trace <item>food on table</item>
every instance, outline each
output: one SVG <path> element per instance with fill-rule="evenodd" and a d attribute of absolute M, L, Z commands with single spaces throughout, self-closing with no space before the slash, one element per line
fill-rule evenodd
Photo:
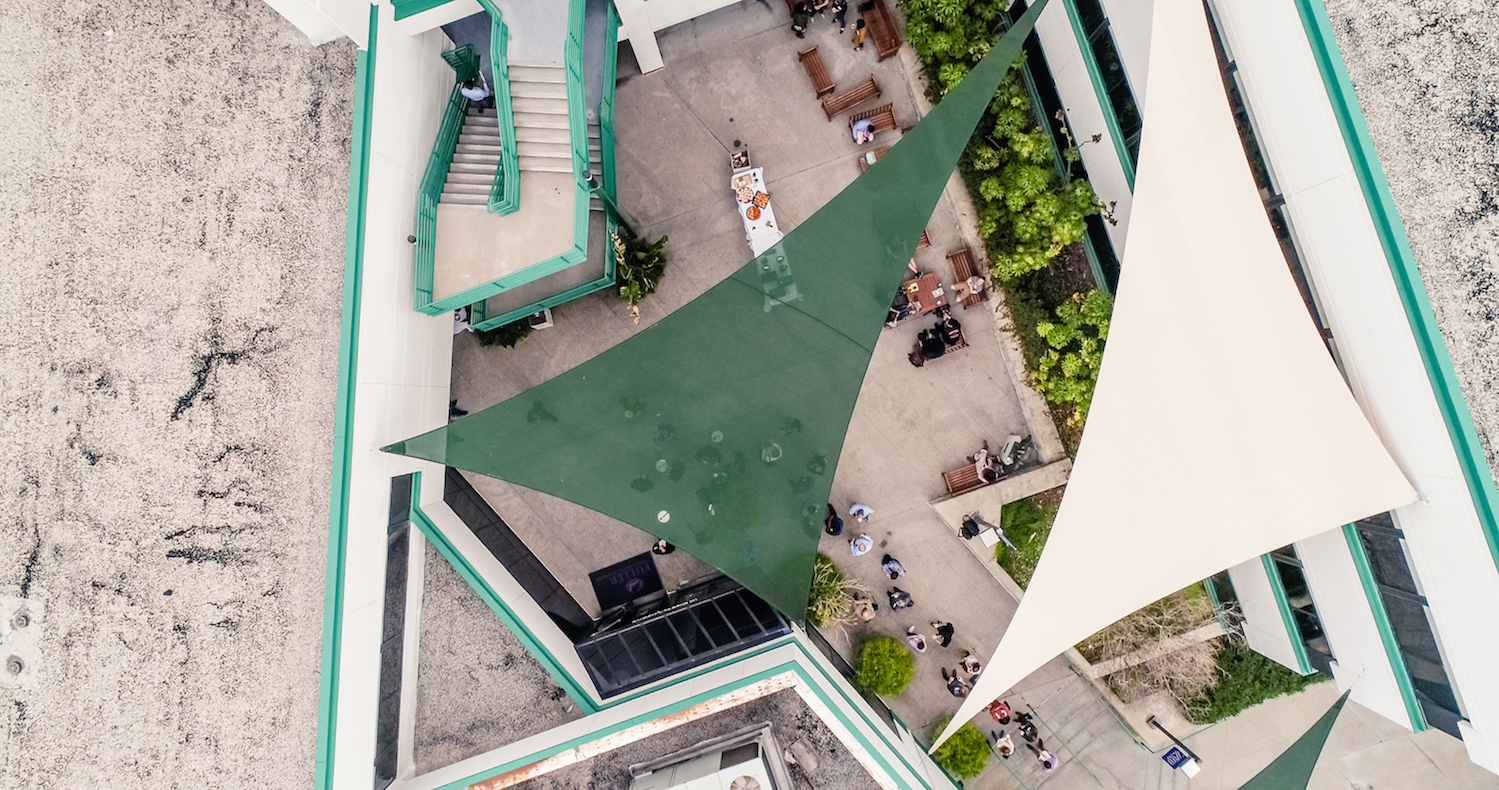
<path fill-rule="evenodd" d="M 732 186 L 736 189 L 749 188 L 753 188 L 753 179 L 752 175 L 746 173 L 733 177 Z"/>
<path fill-rule="evenodd" d="M 756 192 L 753 197 L 753 201 L 755 205 L 763 209 L 768 205 L 769 195 L 763 192 Z"/>
<path fill-rule="evenodd" d="M 757 207 L 752 205 L 747 208 L 746 213 L 747 218 L 751 220 L 758 220 L 761 215 L 761 210 Z"/>
<path fill-rule="evenodd" d="M 737 189 L 736 194 L 738 202 L 746 204 L 751 203 L 756 193 L 752 186 L 742 186 Z"/>

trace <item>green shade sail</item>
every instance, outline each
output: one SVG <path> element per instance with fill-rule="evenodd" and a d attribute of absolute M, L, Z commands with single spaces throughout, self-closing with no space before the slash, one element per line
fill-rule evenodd
<path fill-rule="evenodd" d="M 586 506 L 676 544 L 719 569 L 798 622 L 803 620 L 824 511 L 845 435 L 869 360 L 918 240 L 963 150 L 1047 0 L 1030 8 L 964 80 L 877 164 L 776 245 L 676 312 L 580 366 L 489 409 L 384 449 L 495 477 Z"/>
<path fill-rule="evenodd" d="M 1268 766 L 1243 785 L 1239 790 L 1305 790 L 1332 728 L 1350 693 L 1346 691 L 1329 710 L 1299 739 Z"/>

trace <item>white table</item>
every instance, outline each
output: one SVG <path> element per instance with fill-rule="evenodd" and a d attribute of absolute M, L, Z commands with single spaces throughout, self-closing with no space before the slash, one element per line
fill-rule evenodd
<path fill-rule="evenodd" d="M 755 192 L 768 194 L 764 179 L 763 168 L 749 168 L 736 171 L 731 178 L 731 191 L 735 192 L 737 209 L 745 228 L 747 241 L 754 255 L 758 256 L 781 240 L 784 236 L 775 217 L 774 211 L 768 200 L 756 219 L 751 220 L 748 215 L 749 209 L 755 206 L 752 200 L 748 202 L 740 201 L 738 193 L 740 186 L 747 186 Z"/>

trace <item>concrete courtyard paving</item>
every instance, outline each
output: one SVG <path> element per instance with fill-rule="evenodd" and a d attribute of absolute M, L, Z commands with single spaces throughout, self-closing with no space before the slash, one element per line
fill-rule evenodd
<path fill-rule="evenodd" d="M 620 205 L 645 235 L 669 235 L 670 265 L 660 291 L 641 303 L 641 325 L 632 324 L 620 299 L 607 292 L 553 309 L 555 327 L 535 333 L 512 350 L 480 348 L 469 334 L 455 340 L 453 394 L 470 411 L 489 406 L 565 371 L 655 322 L 730 275 L 752 258 L 728 186 L 728 151 L 747 144 L 756 164 L 763 167 L 782 226 L 793 229 L 860 175 L 856 159 L 863 150 L 850 139 L 844 117 L 829 123 L 797 58 L 798 50 L 817 43 L 833 79 L 848 84 L 874 74 L 903 126 L 917 122 L 917 102 L 898 58 L 877 63 L 871 50 L 855 53 L 830 20 L 819 19 L 804 42 L 793 37 L 778 5 L 744 4 L 668 30 L 659 39 L 668 66 L 659 72 L 640 76 L 623 48 L 617 111 Z M 833 502 L 844 509 L 855 499 L 876 508 L 868 531 L 880 547 L 866 557 L 852 558 L 844 541 L 825 537 L 823 551 L 883 598 L 879 561 L 886 550 L 898 556 L 911 573 L 899 583 L 918 603 L 897 617 L 887 610 L 857 633 L 828 635 L 843 653 L 872 633 L 897 634 L 935 619 L 954 621 L 959 638 L 946 650 L 933 646 L 920 660 L 918 681 L 891 706 L 920 737 L 957 706 L 939 677 L 942 665 L 955 666 L 960 646 L 982 653 L 993 650 L 1016 606 L 928 503 L 946 493 L 940 473 L 960 463 L 987 438 L 995 446 L 1011 434 L 1029 434 L 986 307 L 958 311 L 971 347 L 917 369 L 905 359 L 918 332 L 932 320 L 912 320 L 884 332 L 869 367 L 834 481 Z M 629 526 L 553 497 L 491 480 L 476 480 L 476 486 L 588 609 L 593 597 L 585 573 L 646 549 L 651 539 Z M 944 253 L 962 244 L 954 208 L 944 200 L 928 224 L 933 246 L 917 252 L 917 266 L 953 282 Z M 662 572 L 669 588 L 682 578 L 701 567 Z M 881 137 L 880 146 L 894 142 L 894 132 Z"/>

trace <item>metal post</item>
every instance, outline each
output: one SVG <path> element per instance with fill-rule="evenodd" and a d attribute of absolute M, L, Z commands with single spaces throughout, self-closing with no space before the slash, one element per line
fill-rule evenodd
<path fill-rule="evenodd" d="M 601 183 L 596 175 L 590 171 L 587 176 L 586 181 L 590 189 L 590 194 L 598 197 L 618 224 L 624 227 L 625 231 L 632 237 L 637 237 L 632 225 L 627 220 L 610 195 L 602 187 Z"/>
<path fill-rule="evenodd" d="M 1146 723 L 1167 736 L 1176 746 L 1182 750 L 1193 760 L 1198 763 L 1205 762 L 1185 744 L 1164 728 L 1156 719 L 1154 714 L 1146 718 Z"/>

